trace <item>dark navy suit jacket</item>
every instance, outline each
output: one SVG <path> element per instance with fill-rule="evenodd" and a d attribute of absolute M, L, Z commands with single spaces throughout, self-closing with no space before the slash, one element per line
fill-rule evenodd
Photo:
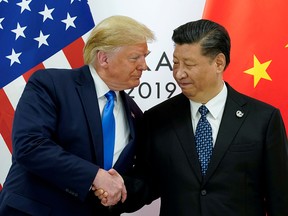
<path fill-rule="evenodd" d="M 98 199 L 89 190 L 99 168 L 103 166 L 103 142 L 101 120 L 95 86 L 88 65 L 81 68 L 69 70 L 63 69 L 56 69 L 42 70 L 34 73 L 27 84 L 17 106 L 15 113 L 13 128 L 13 148 L 12 165 L 0 195 L 0 215 L 36 215 L 43 216 L 47 215 L 62 216 L 110 215 L 110 211 L 101 205 Z M 120 94 L 123 100 L 131 132 L 129 142 L 116 163 L 114 167 L 121 174 L 127 174 L 133 165 L 137 128 L 142 117 L 142 112 L 136 104 L 125 92 L 121 90 Z"/>
<path fill-rule="evenodd" d="M 239 93 L 227 84 L 228 92 L 227 98 L 215 145 L 206 176 L 202 176 L 193 132 L 189 100 L 182 93 L 152 108 L 144 113 L 145 130 L 144 135 L 145 145 L 139 145 L 144 148 L 136 155 L 140 163 L 135 165 L 140 169 L 140 174 L 144 175 L 156 193 L 154 198 L 161 197 L 160 216 L 276 216 L 288 216 L 288 144 L 284 124 L 279 110 L 269 105 Z M 147 200 L 147 190 L 141 189 L 142 184 L 128 179 L 126 183 L 128 194 L 127 206 L 130 203 L 134 210 Z M 139 194 L 132 195 L 135 189 L 140 190 Z"/>

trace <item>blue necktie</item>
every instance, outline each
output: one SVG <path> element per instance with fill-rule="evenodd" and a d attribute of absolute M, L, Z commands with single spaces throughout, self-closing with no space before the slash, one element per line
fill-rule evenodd
<path fill-rule="evenodd" d="M 113 112 L 114 106 L 115 91 L 110 91 L 104 95 L 107 99 L 107 102 L 103 110 L 102 117 L 103 141 L 104 139 L 104 170 L 108 170 L 112 167 L 114 151 L 115 133 L 115 121 Z"/>
<path fill-rule="evenodd" d="M 213 142 L 212 134 L 212 130 L 211 126 L 206 117 L 206 116 L 209 111 L 205 105 L 203 105 L 199 108 L 198 112 L 199 111 L 201 115 L 201 117 L 197 125 L 195 136 L 196 143 L 196 147 L 201 167 L 202 174 L 205 175 L 207 170 L 210 158 L 212 154 Z"/>

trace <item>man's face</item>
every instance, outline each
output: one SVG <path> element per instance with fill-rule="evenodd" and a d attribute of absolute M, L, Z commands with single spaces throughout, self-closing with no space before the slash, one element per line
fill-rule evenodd
<path fill-rule="evenodd" d="M 140 43 L 142 44 L 133 45 L 129 46 L 121 47 L 117 49 L 111 53 L 107 54 L 107 69 L 105 74 L 103 74 L 103 79 L 110 88 L 114 90 L 123 90 L 132 88 L 138 86 L 140 83 L 140 79 L 142 75 L 143 70 L 146 70 L 147 68 L 145 57 L 149 54 L 147 43 Z"/>
<path fill-rule="evenodd" d="M 196 102 L 205 103 L 219 93 L 219 85 L 223 83 L 222 78 L 223 67 L 219 68 L 218 56 L 213 59 L 211 57 L 203 56 L 201 53 L 201 48 L 199 44 L 195 43 L 196 44 L 188 44 L 180 45 L 176 44 L 173 56 L 173 74 L 174 78 L 182 90 L 183 94 L 190 99 Z M 224 57 L 222 55 L 220 58 Z"/>

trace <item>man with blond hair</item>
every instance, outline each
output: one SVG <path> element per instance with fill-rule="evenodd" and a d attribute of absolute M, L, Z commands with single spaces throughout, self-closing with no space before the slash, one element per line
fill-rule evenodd
<path fill-rule="evenodd" d="M 126 189 L 121 176 L 128 173 L 133 167 L 139 122 L 143 114 L 137 104 L 123 91 L 139 85 L 142 72 L 147 69 L 145 58 L 149 53 L 147 43 L 154 40 L 154 33 L 144 25 L 126 16 L 112 16 L 99 23 L 92 32 L 84 48 L 84 66 L 76 69 L 50 69 L 40 70 L 34 73 L 28 82 L 16 108 L 13 129 L 13 149 L 12 164 L 0 195 L 0 215 L 37 215 L 41 216 L 78 215 L 84 216 L 97 215 L 119 215 L 111 211 L 109 207 L 103 206 L 92 191 L 100 188 L 109 194 L 110 206 L 121 200 L 126 200 Z M 106 156 L 106 139 L 102 113 L 107 100 L 105 94 L 111 91 L 115 98 L 110 102 L 114 104 L 114 126 L 107 125 L 109 129 L 115 128 L 111 157 Z"/>

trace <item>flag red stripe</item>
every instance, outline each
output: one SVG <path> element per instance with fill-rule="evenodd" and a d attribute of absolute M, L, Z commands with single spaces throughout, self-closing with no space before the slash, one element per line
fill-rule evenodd
<path fill-rule="evenodd" d="M 12 130 L 12 125 L 14 114 L 14 110 L 4 90 L 0 88 L 0 99 L 1 103 L 0 112 L 0 132 L 10 152 L 12 153 L 12 140 L 11 136 Z M 77 53 L 82 52 L 82 51 L 84 47 L 84 42 L 82 38 L 80 38 L 71 44 L 70 44 L 65 48 L 63 50 L 64 53 L 72 68 L 73 67 L 79 67 L 83 65 L 84 63 L 83 58 L 79 58 L 75 53 Z M 36 71 L 40 69 L 44 69 L 45 67 L 42 62 L 36 66 L 25 73 L 23 75 L 24 80 L 27 82 L 30 76 Z"/>
<path fill-rule="evenodd" d="M 12 153 L 12 140 L 11 136 L 12 130 L 12 125 L 14 113 L 14 110 L 6 94 L 3 89 L 0 89 L 0 99 L 1 103 L 0 110 L 0 132 L 7 146 L 11 153 Z"/>
<path fill-rule="evenodd" d="M 80 36 L 80 38 L 76 40 L 63 49 L 63 51 L 72 68 L 76 68 L 81 67 L 84 63 L 84 61 L 82 56 L 81 54 L 79 58 L 79 53 L 82 53 L 83 51 L 84 46 L 84 42 L 82 38 Z"/>
<path fill-rule="evenodd" d="M 0 132 L 10 152 L 12 153 L 12 140 L 11 136 L 12 130 L 12 126 L 14 114 L 14 110 L 4 90 L 0 88 L 0 99 L 1 103 L 0 112 Z M 84 63 L 83 58 L 79 58 L 79 56 L 77 57 L 76 53 L 82 52 L 82 51 L 84 47 L 84 42 L 82 38 L 79 38 L 74 42 L 70 44 L 65 48 L 64 47 L 63 51 L 72 68 L 81 67 Z M 42 62 L 36 66 L 28 71 L 24 74 L 23 75 L 24 80 L 27 82 L 30 76 L 36 71 L 40 69 L 44 69 L 45 67 Z"/>
<path fill-rule="evenodd" d="M 36 71 L 40 69 L 44 69 L 45 68 L 43 64 L 41 63 L 39 64 L 25 73 L 24 75 L 23 73 L 23 76 L 26 82 L 27 82 L 30 76 Z"/>

